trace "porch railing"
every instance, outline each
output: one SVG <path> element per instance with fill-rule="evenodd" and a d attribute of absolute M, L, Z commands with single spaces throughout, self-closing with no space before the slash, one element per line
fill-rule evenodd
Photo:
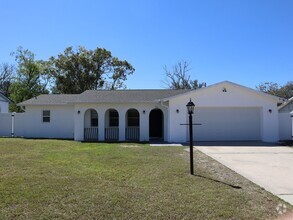
<path fill-rule="evenodd" d="M 140 131 L 139 127 L 126 127 L 125 130 L 126 140 L 139 140 L 139 137 Z"/>
<path fill-rule="evenodd" d="M 111 128 L 105 128 L 105 140 L 118 140 L 119 138 L 119 128 L 117 127 L 118 128 L 114 127 L 109 127 Z"/>
<path fill-rule="evenodd" d="M 98 127 L 92 127 L 90 128 L 84 128 L 84 140 L 87 141 L 97 141 L 98 139 Z"/>

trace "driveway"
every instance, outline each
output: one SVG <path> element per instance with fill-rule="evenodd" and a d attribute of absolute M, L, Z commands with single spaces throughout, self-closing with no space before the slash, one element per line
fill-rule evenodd
<path fill-rule="evenodd" d="M 281 146 L 259 146 L 263 144 L 260 144 L 245 146 L 245 144 L 240 144 L 241 146 L 230 144 L 227 147 L 220 143 L 221 146 L 204 146 L 197 144 L 196 149 L 197 149 L 218 161 L 246 178 L 293 205 L 293 148 Z"/>

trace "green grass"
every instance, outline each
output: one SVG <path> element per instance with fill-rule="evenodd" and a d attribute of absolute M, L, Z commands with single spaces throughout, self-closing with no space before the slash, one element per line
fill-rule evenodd
<path fill-rule="evenodd" d="M 71 141 L 49 140 L 33 140 L 0 138 L 0 219 L 265 219 L 277 217 L 276 206 L 284 202 L 198 151 L 195 155 L 195 170 L 198 176 L 190 176 L 188 154 L 180 147 L 151 147 L 146 144 L 116 144 L 80 143 Z M 241 186 L 241 189 L 234 188 L 229 185 Z M 286 204 L 289 212 L 292 207 Z"/>

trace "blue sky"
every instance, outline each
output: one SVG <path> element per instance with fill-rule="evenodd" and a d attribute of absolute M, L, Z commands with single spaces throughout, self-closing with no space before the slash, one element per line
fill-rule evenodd
<path fill-rule="evenodd" d="M 47 59 L 51 56 L 55 56 L 69 46 L 83 45 L 88 49 L 103 47 L 111 51 L 114 56 L 128 61 L 135 67 L 136 71 L 126 82 L 127 88 L 164 88 L 164 65 L 170 67 L 180 60 L 187 60 L 190 64 L 190 73 L 191 77 L 209 85 L 226 80 L 238 83 L 253 88 L 261 82 L 270 81 L 282 84 L 293 79 L 293 0 L 287 0 L 195 0 L 84 0 L 52 0 L 48 1 L 18 0 L 0 0 L 0 63 L 6 62 L 13 63 L 14 59 L 9 54 L 20 46 L 30 50 L 36 54 L 36 59 Z"/>

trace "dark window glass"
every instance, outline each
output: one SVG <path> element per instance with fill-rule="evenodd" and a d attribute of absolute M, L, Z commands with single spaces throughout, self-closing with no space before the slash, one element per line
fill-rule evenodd
<path fill-rule="evenodd" d="M 117 111 L 113 110 L 112 109 L 109 113 L 109 126 L 112 127 L 118 127 L 119 125 L 119 116 Z"/>
<path fill-rule="evenodd" d="M 128 113 L 127 123 L 129 128 L 130 127 L 139 127 L 139 114 L 137 110 L 128 110 L 127 115 Z"/>
<path fill-rule="evenodd" d="M 44 110 L 43 113 L 43 117 L 42 115 L 43 119 L 43 122 L 50 122 L 50 110 Z"/>

